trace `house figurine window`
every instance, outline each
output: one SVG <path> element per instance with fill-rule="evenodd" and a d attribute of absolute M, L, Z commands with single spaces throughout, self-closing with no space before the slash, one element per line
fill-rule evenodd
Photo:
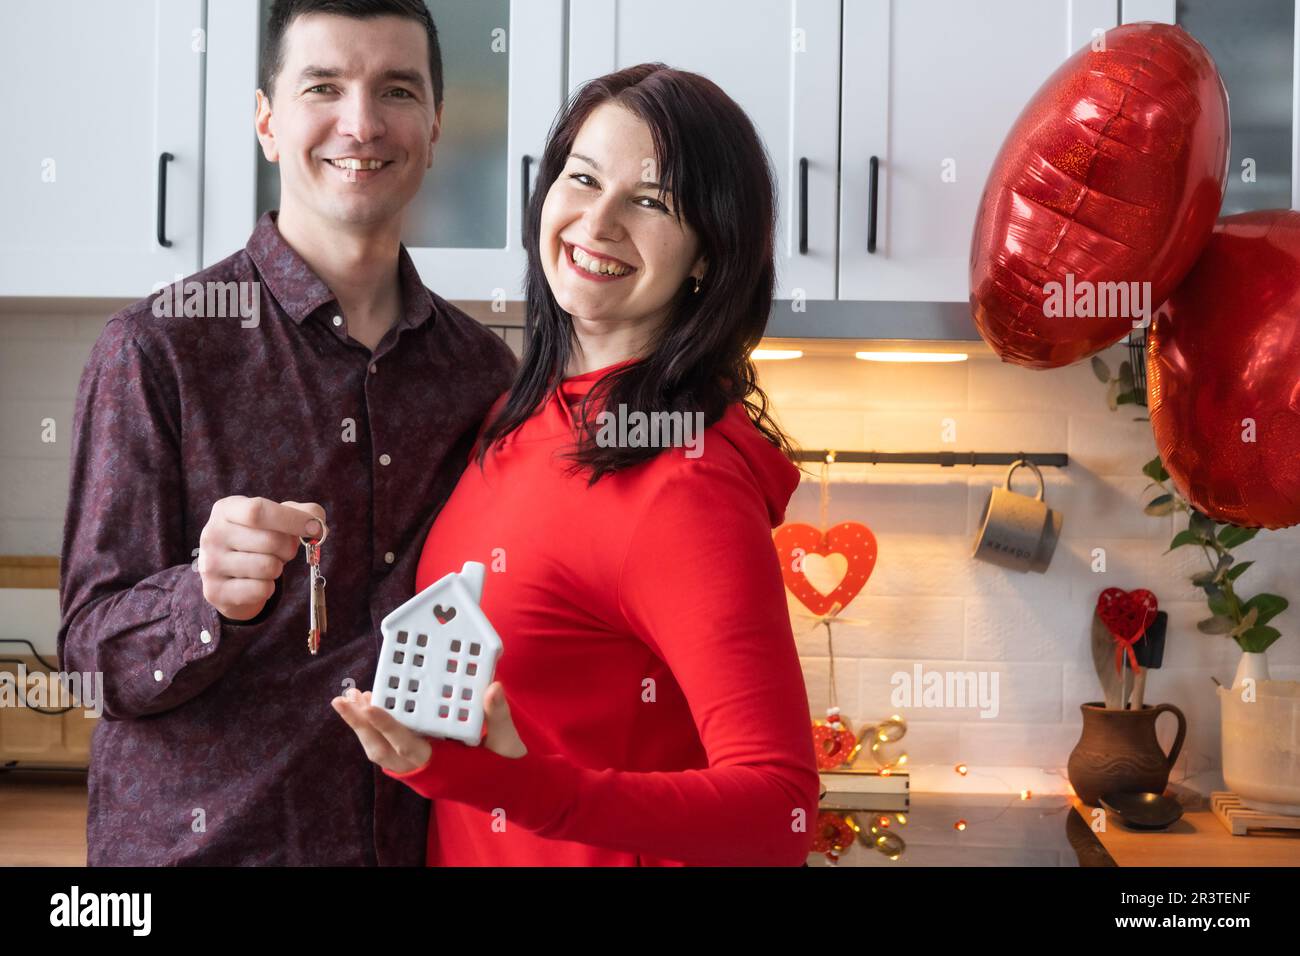
<path fill-rule="evenodd" d="M 480 606 L 485 573 L 484 564 L 470 561 L 458 572 L 449 573 L 388 614 L 381 622 L 382 645 L 372 693 L 372 705 L 382 707 L 408 728 L 427 736 L 457 739 L 474 746 L 480 743 L 484 720 L 483 697 L 504 646 Z"/>

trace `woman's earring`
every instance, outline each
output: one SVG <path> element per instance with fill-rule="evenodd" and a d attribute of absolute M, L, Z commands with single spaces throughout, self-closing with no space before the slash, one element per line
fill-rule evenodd
<path fill-rule="evenodd" d="M 698 294 L 701 288 L 702 280 L 700 277 L 694 277 L 694 285 L 693 294 Z"/>

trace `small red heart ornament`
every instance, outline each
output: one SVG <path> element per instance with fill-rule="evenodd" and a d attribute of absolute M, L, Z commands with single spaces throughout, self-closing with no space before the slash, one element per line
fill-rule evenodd
<path fill-rule="evenodd" d="M 823 853 L 832 859 L 836 859 L 855 842 L 857 836 L 856 832 L 843 815 L 832 811 L 823 810 L 819 812 L 815 827 L 815 836 L 811 851 Z"/>
<path fill-rule="evenodd" d="M 827 720 L 814 720 L 813 725 L 813 736 L 818 767 L 823 770 L 835 768 L 850 762 L 854 756 L 857 745 L 857 738 L 847 723 L 836 714 L 832 714 Z"/>
<path fill-rule="evenodd" d="M 1158 600 L 1153 593 L 1145 589 L 1138 589 L 1127 592 L 1119 588 L 1109 588 L 1102 591 L 1097 602 L 1097 613 L 1117 643 L 1116 671 L 1122 670 L 1122 662 L 1126 649 L 1134 672 L 1140 671 L 1132 645 L 1143 635 L 1158 613 Z"/>
<path fill-rule="evenodd" d="M 815 615 L 822 616 L 838 605 L 841 610 L 854 599 L 869 579 L 876 563 L 878 552 L 876 539 L 868 526 L 855 522 L 843 522 L 824 532 L 808 524 L 794 523 L 781 526 L 774 534 L 774 543 L 780 558 L 784 582 L 792 594 Z M 826 556 L 840 554 L 847 560 L 847 569 L 842 579 L 829 593 L 823 594 L 810 583 L 804 572 L 802 559 L 811 554 Z"/>

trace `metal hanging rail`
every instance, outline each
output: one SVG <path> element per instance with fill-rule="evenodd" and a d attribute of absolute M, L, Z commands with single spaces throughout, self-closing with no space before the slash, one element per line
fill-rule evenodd
<path fill-rule="evenodd" d="M 795 455 L 796 460 L 806 462 L 821 462 L 883 464 L 929 464 L 952 468 L 957 465 L 1008 465 L 1018 460 L 1025 460 L 1041 466 L 1068 467 L 1068 454 L 1062 453 L 915 452 L 843 451 L 828 449 L 816 450 L 802 450 Z"/>

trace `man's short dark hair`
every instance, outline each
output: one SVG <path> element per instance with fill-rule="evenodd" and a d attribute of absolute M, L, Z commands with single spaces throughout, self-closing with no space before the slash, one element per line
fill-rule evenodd
<path fill-rule="evenodd" d="M 261 90 L 270 98 L 272 85 L 283 66 L 283 37 L 294 18 L 308 14 L 329 14 L 362 19 L 384 16 L 395 16 L 415 20 L 424 27 L 428 40 L 430 73 L 436 110 L 442 106 L 444 87 L 442 60 L 437 28 L 424 0 L 275 0 L 270 12 L 262 46 L 259 81 Z"/>

